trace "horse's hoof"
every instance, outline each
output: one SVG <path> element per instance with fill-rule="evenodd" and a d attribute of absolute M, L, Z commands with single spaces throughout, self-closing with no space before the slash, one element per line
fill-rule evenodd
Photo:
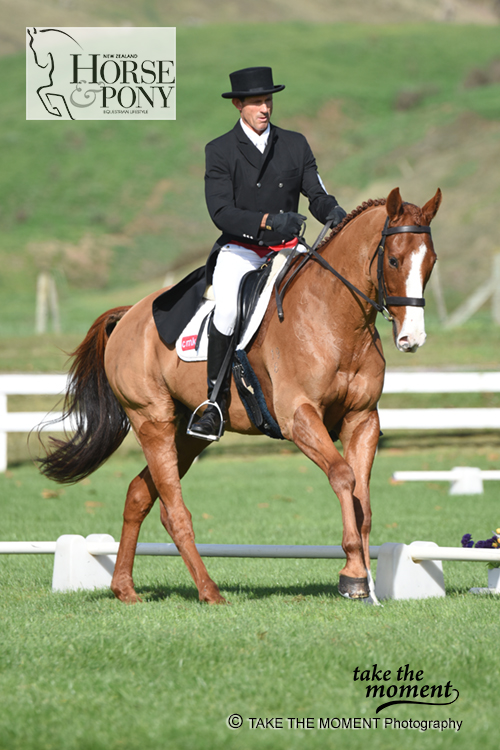
<path fill-rule="evenodd" d="M 370 593 L 367 577 L 361 578 L 354 578 L 341 574 L 339 578 L 338 590 L 341 595 L 350 599 L 363 599 L 368 597 Z"/>
<path fill-rule="evenodd" d="M 142 598 L 138 596 L 138 595 L 134 593 L 135 594 L 130 594 L 117 596 L 117 597 L 122 603 L 127 604 L 133 604 L 142 603 Z"/>
<path fill-rule="evenodd" d="M 226 600 L 220 593 L 218 588 L 215 583 L 211 582 L 211 584 L 206 584 L 203 588 L 199 593 L 199 598 L 201 602 L 207 603 L 211 605 L 216 604 L 227 604 Z"/>
<path fill-rule="evenodd" d="M 117 599 L 123 603 L 130 604 L 141 603 L 142 601 L 141 597 L 138 596 L 133 588 L 121 589 L 116 588 L 112 588 L 112 590 Z"/>
<path fill-rule="evenodd" d="M 211 605 L 226 605 L 230 604 L 221 594 L 217 599 L 213 599 L 207 602 Z"/>

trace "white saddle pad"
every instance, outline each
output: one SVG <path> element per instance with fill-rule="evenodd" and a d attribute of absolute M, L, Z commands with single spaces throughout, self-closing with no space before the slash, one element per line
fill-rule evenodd
<path fill-rule="evenodd" d="M 214 309 L 216 302 L 212 299 L 204 299 L 202 304 L 184 330 L 176 343 L 176 350 L 180 359 L 187 362 L 202 361 L 207 360 L 208 337 L 207 333 L 208 327 L 208 317 Z M 273 259 L 271 271 L 242 339 L 236 346 L 240 349 L 245 349 L 257 331 L 263 318 L 268 305 L 277 275 L 282 268 L 293 249 L 285 249 L 276 253 L 276 257 Z"/>

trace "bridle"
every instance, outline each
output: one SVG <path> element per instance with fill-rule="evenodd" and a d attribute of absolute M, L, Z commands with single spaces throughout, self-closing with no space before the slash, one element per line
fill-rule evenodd
<path fill-rule="evenodd" d="M 387 217 L 382 232 L 380 241 L 370 263 L 370 269 L 377 256 L 377 301 L 373 300 L 362 292 L 332 267 L 317 251 L 317 247 L 324 238 L 331 227 L 331 222 L 326 223 L 315 243 L 310 247 L 303 241 L 304 225 L 298 241 L 308 247 L 308 252 L 303 254 L 302 261 L 289 278 L 280 292 L 279 287 L 290 266 L 287 262 L 276 282 L 276 298 L 278 313 L 280 320 L 284 319 L 282 301 L 287 286 L 309 259 L 313 259 L 336 277 L 353 292 L 371 305 L 389 321 L 393 319 L 387 307 L 392 306 L 406 306 L 425 307 L 425 298 L 389 296 L 387 292 L 383 268 L 386 238 L 393 235 L 406 233 L 431 234 L 430 226 L 406 225 L 389 228 L 389 217 Z M 289 259 L 292 263 L 298 256 L 292 254 Z"/>
<path fill-rule="evenodd" d="M 383 269 L 383 264 L 385 248 L 385 244 L 387 236 L 406 233 L 431 234 L 431 230 L 430 226 L 407 225 L 389 228 L 389 217 L 387 217 L 385 223 L 380 242 L 376 252 L 377 258 L 378 307 L 385 317 L 388 313 L 387 306 L 406 306 L 425 307 L 425 298 L 388 296 Z M 392 318 L 389 313 L 389 317 Z"/>

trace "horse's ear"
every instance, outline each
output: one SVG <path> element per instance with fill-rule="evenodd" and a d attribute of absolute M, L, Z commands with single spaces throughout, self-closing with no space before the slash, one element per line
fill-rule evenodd
<path fill-rule="evenodd" d="M 402 206 L 403 204 L 399 189 L 400 188 L 394 188 L 390 193 L 386 201 L 386 208 L 388 216 L 391 221 L 396 220 L 402 213 Z"/>
<path fill-rule="evenodd" d="M 422 209 L 422 216 L 425 223 L 426 223 L 428 226 L 436 214 L 440 206 L 442 199 L 442 191 L 438 188 L 434 197 L 425 204 Z"/>

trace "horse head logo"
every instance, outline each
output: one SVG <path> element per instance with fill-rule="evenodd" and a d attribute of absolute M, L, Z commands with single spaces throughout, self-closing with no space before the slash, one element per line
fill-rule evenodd
<path fill-rule="evenodd" d="M 81 45 L 70 35 L 63 30 L 54 28 L 40 29 L 33 27 L 26 30 L 30 39 L 29 46 L 33 54 L 36 65 L 46 73 L 46 83 L 37 88 L 37 94 L 48 114 L 55 117 L 75 119 L 72 114 L 67 97 L 67 68 L 64 64 L 64 58 L 78 47 L 82 49 Z"/>

